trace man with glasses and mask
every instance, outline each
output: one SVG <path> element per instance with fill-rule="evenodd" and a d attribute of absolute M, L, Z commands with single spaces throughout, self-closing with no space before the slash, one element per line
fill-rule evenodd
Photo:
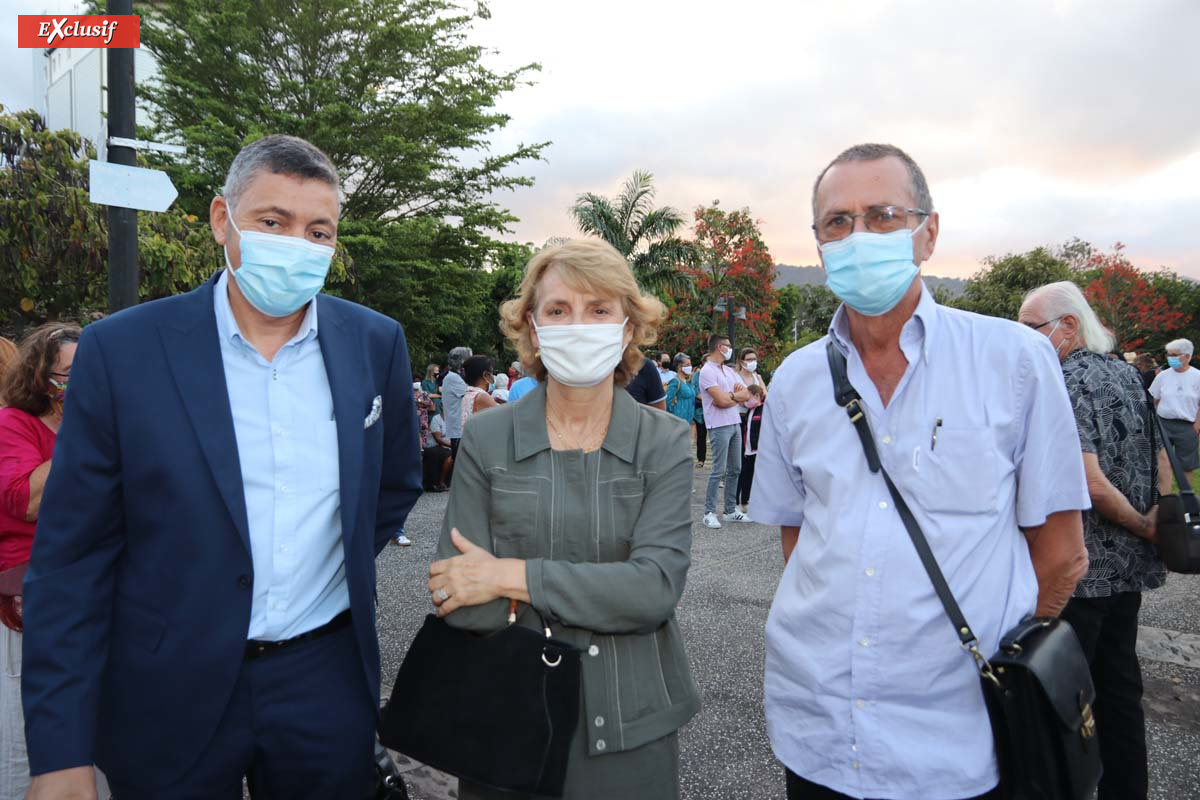
<path fill-rule="evenodd" d="M 842 300 L 827 337 L 790 355 L 776 372 L 763 420 L 753 493 L 756 520 L 780 526 L 786 566 L 766 624 L 765 700 L 769 737 L 786 773 L 788 800 L 898 797 L 943 800 L 1001 796 L 993 741 L 977 670 L 944 611 L 881 475 L 870 471 L 856 427 L 835 399 L 826 344 L 841 354 L 872 432 L 880 460 L 913 512 L 984 653 L 996 651 L 1001 635 L 1030 614 L 1058 615 L 1087 567 L 1080 514 L 1089 504 L 1072 411 L 1056 358 L 1045 337 L 1014 323 L 938 306 L 920 278 L 920 265 L 933 255 L 940 225 L 923 173 L 911 158 L 895 146 L 867 144 L 844 151 L 819 174 L 813 190 L 814 231 L 830 289 Z"/>
<path fill-rule="evenodd" d="M 1165 432 L 1190 481 L 1193 473 L 1200 465 L 1200 371 L 1190 367 L 1190 360 L 1193 354 L 1193 345 L 1189 340 L 1181 338 L 1169 342 L 1166 347 L 1168 367 L 1156 376 L 1149 389 Z"/>
<path fill-rule="evenodd" d="M 375 774 L 373 745 L 381 681 L 375 622 L 375 557 L 402 526 L 421 490 L 420 450 L 405 334 L 394 320 L 321 292 L 334 253 L 340 208 L 339 174 L 322 151 L 295 136 L 269 136 L 245 147 L 232 162 L 222 193 L 209 206 L 214 239 L 223 247 L 226 268 L 195 291 L 126 310 L 85 328 L 72 368 L 71 389 L 25 585 L 24 692 L 32 800 L 96 797 L 91 764 L 102 767 L 116 797 L 140 800 L 239 797 L 244 776 L 255 798 L 358 799 Z"/>

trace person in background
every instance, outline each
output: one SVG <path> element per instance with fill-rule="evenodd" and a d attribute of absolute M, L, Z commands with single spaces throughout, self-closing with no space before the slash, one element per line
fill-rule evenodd
<path fill-rule="evenodd" d="M 735 501 L 741 468 L 742 442 L 738 404 L 750 398 L 745 385 L 739 381 L 735 370 L 726 365 L 734 356 L 728 337 L 722 334 L 712 334 L 708 341 L 710 351 L 700 374 L 700 387 L 712 453 L 712 466 L 706 489 L 703 523 L 712 530 L 722 527 L 716 513 L 717 496 L 720 482 L 724 479 L 724 519 L 728 522 L 751 522 L 749 516 L 735 506 Z"/>
<path fill-rule="evenodd" d="M 660 379 L 665 392 L 669 384 L 676 379 L 677 375 L 672 365 L 672 358 L 670 354 L 665 352 L 659 352 L 657 361 Z"/>
<path fill-rule="evenodd" d="M 1152 428 L 1155 419 L 1139 375 L 1121 361 L 1102 355 L 1113 346 L 1113 335 L 1106 330 L 1076 284 L 1065 280 L 1029 291 L 1020 309 L 1018 320 L 1047 337 L 1058 355 L 1073 408 L 1092 507 L 1084 513 L 1084 533 L 1090 566 L 1060 616 L 1074 628 L 1090 664 L 1097 697 L 1093 704 L 1103 772 L 1097 795 L 1103 800 L 1146 800 L 1149 788 L 1142 677 L 1136 649 L 1142 593 L 1163 586 L 1167 574 L 1154 546 L 1156 521 L 1155 472 L 1160 494 L 1171 491 L 1171 474 L 1162 445 Z"/>
<path fill-rule="evenodd" d="M 461 423 L 464 428 L 468 421 L 478 412 L 494 407 L 498 404 L 489 393 L 488 388 L 494 379 L 494 361 L 489 357 L 475 354 L 463 362 L 463 378 L 468 386 L 461 405 Z"/>
<path fill-rule="evenodd" d="M 646 409 L 619 387 L 646 364 L 638 348 L 651 342 L 665 312 L 659 300 L 641 293 L 627 261 L 609 244 L 591 238 L 540 251 L 528 264 L 517 298 L 501 307 L 502 328 L 541 385 L 524 399 L 481 415 L 466 427 L 428 589 L 438 614 L 450 625 L 485 635 L 506 627 L 511 601 L 519 604 L 518 624 L 538 626 L 533 608 L 548 620 L 554 635 L 583 650 L 579 718 L 567 758 L 563 800 L 674 800 L 679 797 L 678 730 L 699 710 L 700 700 L 675 615 L 691 559 L 690 491 L 692 476 L 686 427 L 678 418 Z M 462 779 L 458 796 L 464 800 L 534 800 L 526 795 L 496 791 Z"/>
<path fill-rule="evenodd" d="M 744 405 L 747 409 L 745 420 L 745 432 L 741 442 L 743 449 L 742 470 L 738 483 L 738 493 L 734 503 L 748 512 L 755 468 L 760 430 L 766 393 L 763 386 L 756 384 L 747 386 L 750 396 Z"/>
<path fill-rule="evenodd" d="M 666 410 L 666 396 L 665 385 L 660 374 L 658 363 L 649 357 L 645 357 L 641 368 L 633 378 L 626 386 L 626 390 L 637 402 L 662 410 Z"/>
<path fill-rule="evenodd" d="M 677 353 L 673 359 L 673 363 L 676 379 L 667 384 L 666 410 L 688 423 L 692 439 L 695 440 L 696 432 L 694 423 L 696 404 L 696 387 L 691 381 L 691 376 L 693 371 L 690 357 L 684 353 Z"/>
<path fill-rule="evenodd" d="M 446 438 L 444 420 L 440 414 L 435 414 L 430 421 L 430 439 L 422 454 L 423 472 L 423 486 L 426 491 L 437 492 L 444 492 L 448 490 L 453 467 L 453 459 L 451 453 L 450 441 Z"/>
<path fill-rule="evenodd" d="M 439 380 L 441 368 L 436 364 L 429 363 L 427 367 L 424 379 L 420 382 L 420 387 L 434 403 L 434 408 L 433 413 L 440 414 L 442 410 Z"/>
<path fill-rule="evenodd" d="M 469 387 L 461 374 L 465 360 L 472 356 L 472 348 L 461 346 L 451 349 L 448 358 L 448 367 L 442 378 L 441 390 L 442 398 L 442 414 L 452 446 L 452 454 L 456 455 L 459 442 L 462 436 L 463 400 Z"/>
<path fill-rule="evenodd" d="M 749 388 L 756 386 L 760 388 L 760 397 L 754 405 L 760 405 L 765 399 L 767 388 L 765 381 L 758 372 L 758 355 L 756 349 L 747 347 L 739 352 L 736 372 L 739 381 Z M 743 462 L 743 468 L 738 479 L 736 505 L 744 513 L 748 513 L 748 499 L 750 495 L 753 473 Z M 743 444 L 747 441 L 750 400 L 738 404 L 741 429 L 741 440 Z"/>
<path fill-rule="evenodd" d="M 1149 389 L 1166 435 L 1190 481 L 1194 470 L 1200 467 L 1200 439 L 1200 370 L 1190 367 L 1190 360 L 1193 354 L 1193 345 L 1189 340 L 1181 338 L 1169 342 L 1166 346 L 1168 367 L 1156 376 Z"/>
<path fill-rule="evenodd" d="M 495 377 L 494 385 L 495 387 L 491 392 L 491 396 L 496 402 L 502 404 L 508 402 L 509 390 L 509 375 L 502 373 Z"/>
<path fill-rule="evenodd" d="M 1144 388 L 1148 391 L 1152 384 L 1157 373 L 1157 367 L 1152 356 L 1148 352 L 1144 352 L 1137 355 L 1133 363 L 1135 367 L 1139 371 Z"/>
<path fill-rule="evenodd" d="M 511 384 L 508 393 L 507 403 L 515 403 L 533 389 L 537 387 L 539 383 L 535 377 L 531 376 L 523 376 Z"/>
<path fill-rule="evenodd" d="M 507 374 L 509 378 L 509 385 L 516 382 L 519 379 L 524 376 L 524 372 L 519 360 L 515 360 L 511 364 L 508 370 Z"/>
<path fill-rule="evenodd" d="M 705 469 L 706 463 L 708 433 L 704 413 L 703 393 L 699 387 L 701 369 L 693 367 L 690 380 L 696 396 L 694 403 L 695 413 L 694 417 L 695 435 L 696 469 Z M 702 354 L 699 359 L 701 366 L 707 361 L 707 354 Z"/>
<path fill-rule="evenodd" d="M 80 332 L 78 326 L 51 322 L 28 332 L 0 382 L 0 449 L 0 575 L 4 587 L 0 592 L 0 664 L 4 667 L 0 680 L 0 800 L 22 800 L 30 782 L 21 694 L 22 632 L 23 628 L 21 580 L 28 563 L 56 437 L 61 422 L 68 382 Z"/>

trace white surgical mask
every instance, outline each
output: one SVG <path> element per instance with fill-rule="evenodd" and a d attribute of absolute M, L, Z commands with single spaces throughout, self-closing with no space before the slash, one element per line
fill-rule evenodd
<path fill-rule="evenodd" d="M 563 385 L 578 388 L 585 388 L 597 385 L 611 375 L 625 352 L 624 334 L 627 318 L 620 324 L 572 324 L 539 326 L 534 322 L 541 359 L 551 378 Z"/>
<path fill-rule="evenodd" d="M 691 375 L 693 371 L 693 367 L 690 365 L 686 365 L 682 367 L 683 374 L 687 375 Z"/>
<path fill-rule="evenodd" d="M 755 372 L 757 368 L 757 361 L 746 361 L 744 365 L 745 370 L 751 373 Z"/>
<path fill-rule="evenodd" d="M 723 346 L 720 348 L 720 352 L 726 362 L 732 357 L 733 352 L 731 348 L 727 346 Z"/>

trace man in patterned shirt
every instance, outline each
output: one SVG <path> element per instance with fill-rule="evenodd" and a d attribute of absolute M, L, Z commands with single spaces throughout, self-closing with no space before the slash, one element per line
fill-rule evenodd
<path fill-rule="evenodd" d="M 1049 337 L 1061 361 L 1066 385 L 1074 410 L 1093 509 L 1083 512 L 1089 568 L 1061 616 L 1072 624 L 1088 656 L 1097 692 L 1096 715 L 1104 773 L 1099 789 L 1099 800 L 1146 799 L 1148 786 L 1141 675 L 1135 650 L 1142 591 L 1163 586 L 1166 572 L 1154 549 L 1156 508 L 1155 471 L 1160 494 L 1170 491 L 1170 475 L 1150 404 L 1137 371 L 1129 365 L 1106 356 L 1115 343 L 1074 283 L 1061 281 L 1030 291 L 1019 312 L 1019 321 Z"/>

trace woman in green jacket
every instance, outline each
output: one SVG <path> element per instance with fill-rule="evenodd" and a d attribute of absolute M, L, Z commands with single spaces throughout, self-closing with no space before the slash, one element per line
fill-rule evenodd
<path fill-rule="evenodd" d="M 520 623 L 537 626 L 535 610 L 552 623 L 553 633 L 582 650 L 581 712 L 568 757 L 564 795 L 568 799 L 670 800 L 679 796 L 677 730 L 699 710 L 700 702 L 675 616 L 690 562 L 692 469 L 687 426 L 680 419 L 639 405 L 621 388 L 644 363 L 639 347 L 651 343 L 665 311 L 659 301 L 641 294 L 626 261 L 610 246 L 597 240 L 576 240 L 538 254 L 527 266 L 518 297 L 502 307 L 502 329 L 514 344 L 528 373 L 541 381 L 522 401 L 480 414 L 465 428 L 439 547 L 428 585 L 437 611 L 449 624 L 485 634 L 505 626 L 511 600 L 520 604 Z M 512 800 L 522 797 L 461 781 L 459 795 L 464 800 Z"/>

